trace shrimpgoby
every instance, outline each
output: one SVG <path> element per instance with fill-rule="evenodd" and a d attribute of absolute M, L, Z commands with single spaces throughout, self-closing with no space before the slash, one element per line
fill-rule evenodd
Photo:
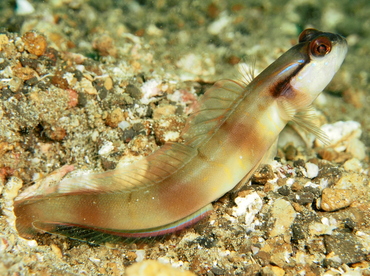
<path fill-rule="evenodd" d="M 160 235 L 175 231 L 196 222 L 212 209 L 212 203 L 240 183 L 248 180 L 267 154 L 272 150 L 280 133 L 287 123 L 292 120 L 323 138 L 324 136 L 311 121 L 309 110 L 313 101 L 331 80 L 344 60 L 347 50 L 346 40 L 340 35 L 306 28 L 299 36 L 299 42 L 275 61 L 249 83 L 227 80 L 217 82 L 203 97 L 200 110 L 189 117 L 182 133 L 184 143 L 168 143 L 146 158 L 127 166 L 118 165 L 115 170 L 62 179 L 57 184 L 28 189 L 15 199 L 16 228 L 22 237 L 30 238 L 40 231 L 65 235 L 94 242 L 103 240 L 110 235 L 126 237 L 147 237 Z"/>

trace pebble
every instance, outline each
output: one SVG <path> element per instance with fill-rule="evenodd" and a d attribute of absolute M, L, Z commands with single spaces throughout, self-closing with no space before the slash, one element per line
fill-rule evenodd
<path fill-rule="evenodd" d="M 112 78 L 108 77 L 104 80 L 104 88 L 108 90 L 111 90 L 113 87 L 113 82 Z"/>
<path fill-rule="evenodd" d="M 357 193 L 356 198 L 357 197 L 361 196 L 358 193 L 359 190 L 363 190 L 367 185 L 367 178 L 365 175 L 350 173 L 345 173 L 347 174 L 343 174 L 341 178 L 335 183 L 335 187 L 338 188 L 343 189 L 347 189 L 352 191 L 352 193 L 356 192 Z"/>
<path fill-rule="evenodd" d="M 92 44 L 93 48 L 98 51 L 98 53 L 102 56 L 111 56 L 116 57 L 117 55 L 117 49 L 115 45 L 114 46 L 114 42 L 113 38 L 106 34 L 103 35 L 95 39 Z"/>
<path fill-rule="evenodd" d="M 8 42 L 9 44 L 9 40 L 8 38 L 5 34 L 1 34 L 0 37 L 0 51 L 2 50 L 2 46 L 7 44 Z"/>
<path fill-rule="evenodd" d="M 349 206 L 354 200 L 353 195 L 353 191 L 348 189 L 342 189 L 326 188 L 322 191 L 321 202 L 320 206 L 322 210 L 327 211 L 333 211 L 341 209 Z"/>
<path fill-rule="evenodd" d="M 63 256 L 61 249 L 56 245 L 55 244 L 51 244 L 50 246 L 53 252 L 54 252 L 57 257 L 61 259 Z"/>
<path fill-rule="evenodd" d="M 31 54 L 35 54 L 33 55 L 39 56 L 43 55 L 47 47 L 47 43 L 46 38 L 42 35 L 38 33 L 33 31 L 30 31 L 25 33 L 22 37 L 22 41 L 23 41 L 25 45 L 25 49 Z"/>
<path fill-rule="evenodd" d="M 351 153 L 351 155 L 359 160 L 364 160 L 366 156 L 366 147 L 364 143 L 357 138 L 354 138 L 348 142 L 347 149 L 346 151 L 350 153 Z"/>
<path fill-rule="evenodd" d="M 330 253 L 333 252 L 333 255 L 338 256 L 340 259 L 341 263 L 349 264 L 361 262 L 364 258 L 364 253 L 365 251 L 363 247 L 356 237 L 351 233 L 336 233 L 336 234 L 324 236 L 324 243 L 326 248 L 326 252 Z"/>
<path fill-rule="evenodd" d="M 125 89 L 125 92 L 129 94 L 132 98 L 139 100 L 142 98 L 143 94 L 140 90 L 140 89 L 135 86 L 136 85 L 128 84 Z"/>
<path fill-rule="evenodd" d="M 68 100 L 69 98 L 68 104 L 68 108 L 72 108 L 78 105 L 79 104 L 78 100 L 79 96 L 77 92 L 75 90 L 71 89 L 67 89 L 66 91 L 68 94 Z"/>
<path fill-rule="evenodd" d="M 60 141 L 64 139 L 66 137 L 67 133 L 65 129 L 61 127 L 55 126 L 54 128 L 54 126 L 50 128 L 45 130 L 45 134 L 51 139 L 55 141 Z"/>
<path fill-rule="evenodd" d="M 153 114 L 153 119 L 160 119 L 160 118 L 165 116 L 174 115 L 176 111 L 177 107 L 173 105 L 167 104 L 163 105 L 161 105 L 154 109 Z"/>
<path fill-rule="evenodd" d="M 277 266 L 269 265 L 267 266 L 266 266 L 262 269 L 261 274 L 263 276 L 283 276 L 285 275 L 285 271 L 281 268 Z"/>
<path fill-rule="evenodd" d="M 128 276 L 195 276 L 195 274 L 189 271 L 183 271 L 179 269 L 175 268 L 170 265 L 166 264 L 163 264 L 157 261 L 153 260 L 147 260 L 137 263 L 136 263 L 128 267 L 127 267 L 125 275 Z"/>
<path fill-rule="evenodd" d="M 274 179 L 275 178 L 275 174 L 274 173 L 271 165 L 263 165 L 262 168 L 255 172 L 251 179 L 252 183 L 265 184 L 270 180 Z"/>
<path fill-rule="evenodd" d="M 105 121 L 106 125 L 110 126 L 110 127 L 114 128 L 118 127 L 119 123 L 123 121 L 124 119 L 124 115 L 121 109 L 117 107 L 113 111 L 108 114 L 106 119 Z"/>
<path fill-rule="evenodd" d="M 276 200 L 273 204 L 271 210 L 271 215 L 273 220 L 274 218 L 274 224 L 269 234 L 270 237 L 274 237 L 282 234 L 286 234 L 289 230 L 294 221 L 296 214 L 295 210 L 289 202 L 281 198 Z"/>
<path fill-rule="evenodd" d="M 357 158 L 353 158 L 348 160 L 343 164 L 344 169 L 348 171 L 351 171 L 360 173 L 362 170 L 363 169 L 360 161 Z"/>
<path fill-rule="evenodd" d="M 27 67 L 18 67 L 20 68 L 16 68 L 12 71 L 14 71 L 15 75 L 24 81 L 30 80 L 30 79 L 38 76 L 37 72 L 31 68 Z"/>
<path fill-rule="evenodd" d="M 87 79 L 88 78 L 84 78 L 80 81 L 79 85 L 84 92 L 90 95 L 98 95 L 97 90 L 92 84 L 91 80 Z"/>
<path fill-rule="evenodd" d="M 156 139 L 156 141 L 162 144 L 169 141 L 178 141 L 178 140 L 180 136 L 180 132 L 182 129 L 184 125 L 184 121 L 182 119 L 175 116 L 169 116 L 167 117 L 163 117 L 162 119 L 156 120 L 154 124 L 152 129 Z"/>

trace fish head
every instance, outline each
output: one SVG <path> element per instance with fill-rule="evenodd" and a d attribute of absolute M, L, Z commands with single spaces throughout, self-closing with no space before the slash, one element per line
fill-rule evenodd
<path fill-rule="evenodd" d="M 307 106 L 322 92 L 332 79 L 340 67 L 344 60 L 348 49 L 346 39 L 340 35 L 327 32 L 322 32 L 315 29 L 306 29 L 299 35 L 299 43 L 289 51 L 296 51 L 297 64 L 300 64 L 290 79 L 289 84 L 291 92 L 294 97 L 294 103 L 297 109 Z"/>

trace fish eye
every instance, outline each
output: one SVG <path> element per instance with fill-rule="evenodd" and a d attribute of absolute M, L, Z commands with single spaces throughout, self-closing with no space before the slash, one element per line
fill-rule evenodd
<path fill-rule="evenodd" d="M 318 37 L 317 39 L 313 40 L 310 44 L 310 50 L 313 56 L 314 55 L 316 57 L 320 57 L 324 56 L 330 52 L 332 48 L 332 44 L 330 40 L 326 37 Z"/>

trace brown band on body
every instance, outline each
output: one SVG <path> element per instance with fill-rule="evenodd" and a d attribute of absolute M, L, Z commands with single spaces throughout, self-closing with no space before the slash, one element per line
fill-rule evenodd
<path fill-rule="evenodd" d="M 275 98 L 281 97 L 281 96 L 285 97 L 290 98 L 294 97 L 294 92 L 291 86 L 290 82 L 293 77 L 297 75 L 300 70 L 309 62 L 309 58 L 302 63 L 288 76 L 285 79 L 278 81 L 272 85 L 270 87 L 269 91 L 271 95 Z"/>

